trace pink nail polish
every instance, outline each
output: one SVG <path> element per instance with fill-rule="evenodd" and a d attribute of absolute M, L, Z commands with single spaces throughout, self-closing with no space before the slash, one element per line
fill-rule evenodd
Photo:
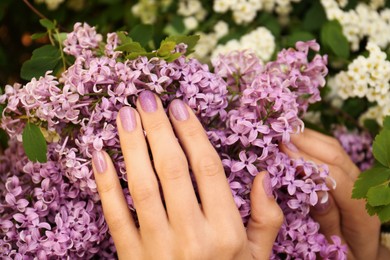
<path fill-rule="evenodd" d="M 125 130 L 129 132 L 135 129 L 136 125 L 136 119 L 135 114 L 132 108 L 128 107 L 124 107 L 119 110 L 119 115 L 121 122 L 122 126 Z"/>
<path fill-rule="evenodd" d="M 172 113 L 176 120 L 180 121 L 184 121 L 188 119 L 189 118 L 189 114 L 187 109 L 183 101 L 181 100 L 176 99 L 172 101 L 169 107 Z"/>
<path fill-rule="evenodd" d="M 271 183 L 271 179 L 269 175 L 269 173 L 266 173 L 263 178 L 263 187 L 265 192 L 267 196 L 267 197 L 272 198 L 274 198 L 273 193 L 272 185 Z"/>
<path fill-rule="evenodd" d="M 139 98 L 141 106 L 143 110 L 143 111 L 151 113 L 151 112 L 155 112 L 157 109 L 157 104 L 156 99 L 154 95 L 151 91 L 147 90 L 145 90 L 141 92 L 138 98 Z"/>
<path fill-rule="evenodd" d="M 103 152 L 99 151 L 94 151 L 92 155 L 93 163 L 98 173 L 104 173 L 106 171 L 107 167 L 106 161 Z"/>
<path fill-rule="evenodd" d="M 323 213 L 327 211 L 330 207 L 330 200 L 328 199 L 324 200 L 319 200 L 315 206 L 314 207 L 315 211 L 319 213 Z"/>

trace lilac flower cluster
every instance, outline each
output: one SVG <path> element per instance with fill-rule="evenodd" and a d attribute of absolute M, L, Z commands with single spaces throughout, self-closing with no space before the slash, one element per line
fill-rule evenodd
<path fill-rule="evenodd" d="M 279 150 L 279 143 L 289 144 L 291 134 L 300 132 L 304 126 L 300 118 L 310 104 L 320 100 L 319 90 L 325 83 L 324 77 L 327 75 L 326 58 L 317 54 L 310 62 L 307 57 L 310 49 L 318 51 L 319 45 L 313 41 L 305 43 L 298 42 L 295 49 L 284 50 L 279 53 L 276 61 L 270 62 L 263 67 L 260 60 L 250 53 L 244 52 L 234 52 L 226 56 L 222 56 L 214 62 L 215 73 L 220 75 L 226 80 L 233 95 L 227 115 L 226 123 L 221 122 L 217 129 L 208 131 L 210 138 L 222 156 L 225 169 L 236 202 L 245 223 L 250 215 L 250 207 L 249 194 L 254 176 L 261 170 L 266 170 L 270 175 L 274 193 L 285 215 L 285 219 L 274 246 L 272 259 L 289 258 L 314 259 L 318 256 L 329 259 L 342 259 L 347 251 L 345 246 L 338 247 L 341 241 L 337 238 L 333 238 L 334 244 L 329 244 L 323 235 L 319 233 L 319 225 L 308 215 L 310 207 L 318 202 L 317 192 L 321 191 L 326 193 L 330 189 L 324 184 L 328 174 L 327 166 L 318 166 L 311 162 L 307 162 L 302 159 L 292 160 Z"/>
<path fill-rule="evenodd" d="M 374 163 L 374 159 L 372 151 L 372 147 L 373 139 L 369 133 L 364 131 L 359 132 L 358 130 L 349 131 L 345 126 L 338 126 L 333 129 L 333 134 L 340 143 L 351 159 L 358 167 L 362 171 L 367 170 L 372 167 Z"/>
<path fill-rule="evenodd" d="M 134 60 L 124 60 L 121 52 L 115 50 L 120 43 L 118 35 L 114 33 L 108 34 L 105 42 L 95 29 L 86 24 L 77 23 L 65 41 L 64 53 L 75 57 L 75 62 L 58 79 L 48 71 L 44 77 L 33 79 L 25 85 L 6 86 L 5 94 L 0 96 L 0 103 L 6 105 L 2 113 L 1 126 L 11 137 L 9 147 L 0 158 L 0 203 L 0 259 L 61 258 L 88 259 L 94 256 L 106 259 L 115 258 L 115 249 L 104 220 L 90 161 L 92 151 L 104 149 L 111 155 L 123 186 L 126 182 L 126 173 L 115 121 L 119 109 L 124 106 L 133 106 L 139 93 L 145 90 L 151 90 L 158 94 L 166 105 L 175 98 L 182 99 L 195 111 L 206 130 L 210 139 L 221 156 L 235 201 L 245 224 L 250 214 L 249 195 L 253 179 L 260 170 L 267 170 L 271 178 L 274 194 L 285 215 L 285 221 L 275 242 L 272 259 L 291 258 L 314 259 L 318 256 L 329 259 L 342 259 L 345 255 L 345 248 L 337 237 L 333 238 L 333 244 L 328 243 L 323 235 L 319 233 L 319 226 L 309 215 L 309 207 L 316 204 L 318 191 L 328 192 L 325 183 L 328 173 L 326 166 L 318 166 L 310 162 L 290 159 L 278 149 L 280 141 L 288 145 L 291 134 L 301 131 L 304 126 L 300 118 L 309 104 L 320 100 L 319 88 L 324 85 L 324 78 L 327 73 L 326 58 L 317 54 L 311 61 L 307 58 L 309 50 L 318 51 L 319 46 L 314 41 L 297 43 L 296 49 L 282 50 L 276 61 L 263 65 L 251 52 L 237 52 L 221 57 L 214 62 L 214 72 L 196 59 L 189 59 L 183 56 L 172 62 L 167 62 L 161 59 L 141 57 Z M 48 161 L 44 163 L 34 163 L 28 160 L 21 145 L 21 135 L 27 120 L 39 126 L 48 142 Z M 135 212 L 129 192 L 126 187 L 124 191 L 131 211 Z M 185 46 L 179 44 L 175 51 L 182 52 Z"/>

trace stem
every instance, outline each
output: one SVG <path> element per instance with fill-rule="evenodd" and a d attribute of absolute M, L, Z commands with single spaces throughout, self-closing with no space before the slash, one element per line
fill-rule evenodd
<path fill-rule="evenodd" d="M 36 14 L 41 18 L 44 19 L 49 19 L 45 16 L 40 12 L 27 0 L 23 0 L 24 3 Z"/>
<path fill-rule="evenodd" d="M 59 47 L 61 55 L 61 57 L 63 64 L 63 71 L 67 70 L 66 69 L 66 62 L 63 50 L 62 44 L 59 33 L 58 29 L 55 29 L 55 32 L 57 36 L 58 44 L 59 42 Z"/>

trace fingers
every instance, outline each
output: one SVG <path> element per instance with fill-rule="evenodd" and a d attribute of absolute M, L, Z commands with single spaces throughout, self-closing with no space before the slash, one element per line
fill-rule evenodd
<path fill-rule="evenodd" d="M 169 107 L 170 117 L 176 133 L 187 156 L 195 176 L 203 210 L 205 215 L 211 217 L 212 214 L 214 218 L 219 220 L 223 219 L 223 215 L 230 211 L 229 215 L 241 221 L 241 217 L 238 213 L 229 185 L 227 181 L 221 161 L 219 156 L 210 143 L 203 127 L 194 114 L 191 109 L 180 100 L 173 100 Z"/>
<path fill-rule="evenodd" d="M 351 161 L 349 157 L 336 139 L 330 137 L 314 131 L 309 129 L 305 129 L 304 133 L 297 135 L 292 135 L 291 138 L 292 143 L 301 151 L 311 155 L 325 163 L 338 166 L 355 180 L 360 172 L 356 165 Z"/>
<path fill-rule="evenodd" d="M 93 155 L 93 166 L 94 174 L 98 190 L 101 200 L 105 218 L 108 225 L 120 258 L 127 258 L 136 256 L 140 245 L 139 234 L 129 210 L 121 188 L 117 174 L 110 158 L 105 152 L 95 152 Z M 132 252 L 128 252 L 128 245 L 129 243 L 134 246 Z"/>
<path fill-rule="evenodd" d="M 331 188 L 330 192 L 333 196 L 337 204 L 342 212 L 346 212 L 355 211 L 356 207 L 360 208 L 360 201 L 356 200 L 351 200 L 353 184 L 352 178 L 345 173 L 344 173 L 342 169 L 338 167 L 328 163 L 329 173 L 330 177 L 337 183 L 335 189 Z M 290 158 L 297 159 L 303 158 L 308 161 L 312 161 L 318 165 L 322 165 L 327 164 L 316 157 L 311 154 L 301 151 L 297 151 L 295 152 L 288 149 L 284 146 L 282 146 L 282 151 L 286 153 Z M 313 146 L 317 145 L 314 141 Z M 344 217 L 350 217 L 349 215 Z"/>
<path fill-rule="evenodd" d="M 325 200 L 320 199 L 316 205 L 312 207 L 310 213 L 314 220 L 318 222 L 320 226 L 320 231 L 324 234 L 328 241 L 328 242 L 332 243 L 331 236 L 337 235 L 341 240 L 342 244 L 348 244 L 344 237 L 342 232 L 341 227 L 340 213 L 336 204 L 334 200 L 330 194 Z M 354 259 L 351 250 L 348 250 L 348 259 Z"/>
<path fill-rule="evenodd" d="M 141 228 L 141 230 L 154 231 L 168 226 L 165 210 L 162 203 L 157 180 L 152 167 L 145 138 L 143 132 L 139 115 L 133 108 L 127 107 L 123 107 L 119 112 L 117 119 L 118 130 L 120 139 L 121 147 L 124 157 L 126 166 L 129 189 L 132 196 Z"/>
<path fill-rule="evenodd" d="M 302 158 L 313 161 L 318 164 L 328 164 L 330 176 L 336 181 L 337 185 L 334 190 L 330 190 L 333 199 L 333 204 L 337 207 L 340 214 L 340 228 L 344 238 L 348 243 L 352 252 L 356 255 L 363 257 L 360 259 L 368 259 L 370 255 L 375 255 L 375 251 L 378 247 L 378 243 L 379 239 L 372 239 L 368 241 L 366 237 L 375 237 L 379 234 L 380 224 L 378 217 L 370 217 L 365 210 L 365 204 L 363 200 L 357 200 L 351 199 L 353 186 L 359 172 L 357 168 L 351 161 L 339 144 L 333 143 L 320 134 L 309 130 L 308 134 L 298 135 L 291 139 L 293 143 L 300 150 L 295 152 L 287 149 L 282 145 L 282 150 L 292 158 Z"/>
<path fill-rule="evenodd" d="M 251 216 L 248 223 L 247 234 L 251 246 L 256 259 L 269 259 L 272 249 L 273 243 L 278 233 L 283 221 L 283 213 L 282 211 L 276 202 L 272 194 L 270 179 L 268 173 L 262 172 L 257 175 L 254 180 L 250 196 L 251 200 Z"/>
<path fill-rule="evenodd" d="M 320 228 L 322 233 L 327 237 L 328 241 L 331 241 L 330 238 L 332 235 L 336 235 L 342 238 L 340 215 L 340 213 L 331 195 L 329 195 L 323 201 L 323 197 L 319 199 L 318 203 L 313 207 L 312 207 L 310 212 L 312 217 L 320 224 Z M 345 243 L 345 241 L 342 242 Z"/>
<path fill-rule="evenodd" d="M 187 159 L 174 133 L 170 122 L 164 110 L 160 99 L 155 96 L 151 91 L 143 91 L 139 96 L 137 103 L 137 109 L 142 120 L 143 129 L 146 131 L 146 135 L 152 154 L 154 166 L 161 183 L 166 204 L 168 216 L 171 224 L 173 223 L 184 228 L 188 227 L 188 221 L 201 218 L 201 211 L 193 187 L 189 173 Z"/>

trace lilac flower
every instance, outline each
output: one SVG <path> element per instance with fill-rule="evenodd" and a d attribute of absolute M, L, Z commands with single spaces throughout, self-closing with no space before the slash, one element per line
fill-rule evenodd
<path fill-rule="evenodd" d="M 254 165 L 254 163 L 257 159 L 257 155 L 251 152 L 248 154 L 249 156 L 244 152 L 246 151 L 241 151 L 239 155 L 240 161 L 237 161 L 232 164 L 231 169 L 232 172 L 236 172 L 241 170 L 245 168 L 250 174 L 254 176 L 258 173 L 257 169 Z"/>
<path fill-rule="evenodd" d="M 329 173 L 326 166 L 319 166 L 301 159 L 291 159 L 280 151 L 279 142 L 289 143 L 290 135 L 303 129 L 302 115 L 310 104 L 320 100 L 319 89 L 324 85 L 326 73 L 326 56 L 317 55 L 311 60 L 307 59 L 309 49 L 317 51 L 319 47 L 315 42 L 297 43 L 296 49 L 282 50 L 275 61 L 264 64 L 251 52 L 234 52 L 214 60 L 212 68 L 196 60 L 182 56 L 170 63 L 158 58 L 140 57 L 134 60 L 124 60 L 121 52 L 115 50 L 120 42 L 118 34 L 108 33 L 106 42 L 90 25 L 77 23 L 64 42 L 64 52 L 75 57 L 75 62 L 57 78 L 49 72 L 38 79 L 33 79 L 25 85 L 6 86 L 4 95 L 0 95 L 0 104 L 4 105 L 1 126 L 10 136 L 9 146 L 0 158 L 0 195 L 0 259 L 58 258 L 85 259 L 95 258 L 114 259 L 116 251 L 103 216 L 90 161 L 93 151 L 104 149 L 110 153 L 123 186 L 127 186 L 127 176 L 116 127 L 116 117 L 121 106 L 133 106 L 140 92 L 149 89 L 160 95 L 165 108 L 173 98 L 180 98 L 193 109 L 204 127 L 211 142 L 220 154 L 233 197 L 244 223 L 248 221 L 251 212 L 250 203 L 250 193 L 254 177 L 262 170 L 267 170 L 270 175 L 273 192 L 285 216 L 285 221 L 274 244 L 272 259 L 280 259 L 287 255 L 289 259 L 311 259 L 317 256 L 342 259 L 346 254 L 346 249 L 337 238 L 330 244 L 319 231 L 317 223 L 308 215 L 310 206 L 319 200 L 315 192 L 328 190 L 325 181 Z M 46 163 L 35 163 L 28 161 L 21 143 L 21 137 L 27 119 L 48 132 L 48 150 Z M 125 187 L 124 192 L 129 209 L 136 219 L 135 209 L 129 191 Z M 353 149 L 356 159 L 363 160 L 362 153 L 367 147 L 355 145 Z M 176 48 L 177 53 L 184 53 L 185 45 L 180 43 Z M 350 140 L 342 144 L 353 144 Z"/>
<path fill-rule="evenodd" d="M 372 152 L 372 144 L 373 140 L 369 133 L 365 132 L 349 131 L 344 127 L 340 126 L 335 126 L 333 133 L 334 135 L 339 141 L 344 150 L 347 152 L 351 159 L 359 168 L 362 171 L 369 169 L 374 163 L 374 158 Z"/>

